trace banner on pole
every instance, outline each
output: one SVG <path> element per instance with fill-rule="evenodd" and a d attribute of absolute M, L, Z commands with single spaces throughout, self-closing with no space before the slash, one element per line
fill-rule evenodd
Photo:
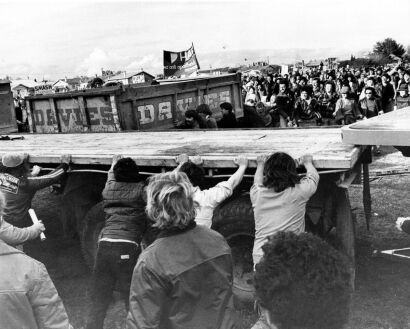
<path fill-rule="evenodd" d="M 164 50 L 164 78 L 173 77 L 180 77 L 189 76 L 195 72 L 200 68 L 195 52 L 193 44 L 188 50 L 179 52 L 175 52 L 169 51 Z"/>

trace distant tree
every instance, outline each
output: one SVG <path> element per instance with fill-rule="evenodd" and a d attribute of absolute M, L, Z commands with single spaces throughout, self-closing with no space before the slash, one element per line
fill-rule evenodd
<path fill-rule="evenodd" d="M 374 47 L 373 50 L 374 54 L 383 56 L 384 57 L 389 57 L 390 53 L 400 57 L 405 53 L 405 50 L 403 46 L 395 41 L 394 39 L 390 38 L 386 38 L 385 40 L 377 42 Z"/>

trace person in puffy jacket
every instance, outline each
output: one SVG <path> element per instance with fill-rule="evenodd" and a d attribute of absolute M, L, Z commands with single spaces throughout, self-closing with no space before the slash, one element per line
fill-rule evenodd
<path fill-rule="evenodd" d="M 145 212 L 145 193 L 144 184 L 141 180 L 136 163 L 130 158 L 123 158 L 117 155 L 113 159 L 105 187 L 102 193 L 105 216 L 105 224 L 101 232 L 92 276 L 91 291 L 91 303 L 87 320 L 87 329 L 103 328 L 104 319 L 109 305 L 112 299 L 112 294 L 117 282 L 120 291 L 124 297 L 126 308 L 128 309 L 129 292 L 133 270 L 141 250 L 141 242 L 147 226 L 147 218 Z"/>
<path fill-rule="evenodd" d="M 185 329 L 189 328 L 202 329 L 235 329 L 232 287 L 233 281 L 233 265 L 230 248 L 224 238 L 218 233 L 204 226 L 195 224 L 195 202 L 193 196 L 193 187 L 185 173 L 174 171 L 153 176 L 147 188 L 147 214 L 161 232 L 156 240 L 142 252 L 133 273 L 130 296 L 130 307 L 126 324 L 127 329 L 155 328 L 160 329 Z"/>
<path fill-rule="evenodd" d="M 44 265 L 28 256 L 21 251 L 6 244 L 0 237 L 0 328 L 5 329 L 27 328 L 34 329 L 46 328 L 53 329 L 72 329 L 66 311 L 54 285 L 48 274 Z M 4 221 L 0 221 L 0 230 L 3 230 Z M 0 214 L 3 210 L 0 202 Z"/>

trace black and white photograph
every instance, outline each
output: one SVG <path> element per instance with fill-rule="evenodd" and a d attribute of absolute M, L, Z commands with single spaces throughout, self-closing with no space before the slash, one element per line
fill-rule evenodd
<path fill-rule="evenodd" d="M 0 0 L 0 329 L 410 329 L 410 1 L 406 0 L 82 0 Z"/>

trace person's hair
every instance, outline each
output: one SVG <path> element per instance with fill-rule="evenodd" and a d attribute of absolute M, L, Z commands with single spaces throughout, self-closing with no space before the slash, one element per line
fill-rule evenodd
<path fill-rule="evenodd" d="M 275 192 L 281 192 L 290 187 L 294 187 L 300 180 L 296 170 L 296 165 L 295 161 L 291 156 L 286 153 L 278 152 L 271 155 L 265 163 L 263 172 L 264 176 L 263 181 L 263 185 L 268 188 L 273 188 Z"/>
<path fill-rule="evenodd" d="M 350 284 L 351 280 L 350 263 L 344 255 L 318 237 L 308 233 L 294 234 L 296 233 L 282 231 L 270 237 L 263 247 L 264 256 L 256 266 L 254 281 L 257 303 L 269 312 L 271 319 L 278 328 L 293 329 L 341 329 L 347 323 L 352 290 Z"/>
<path fill-rule="evenodd" d="M 191 110 L 187 110 L 185 113 L 185 117 L 188 118 L 193 118 L 198 121 L 198 114 L 195 110 L 189 109 Z"/>
<path fill-rule="evenodd" d="M 180 167 L 180 171 L 186 174 L 189 180 L 193 186 L 197 186 L 201 187 L 204 181 L 205 172 L 202 166 L 199 166 L 191 162 L 186 162 Z"/>
<path fill-rule="evenodd" d="M 312 92 L 312 90 L 311 86 L 307 85 L 304 86 L 300 89 L 300 93 L 305 92 L 309 95 L 307 96 L 310 96 Z"/>
<path fill-rule="evenodd" d="M 373 83 L 376 83 L 376 81 L 374 77 L 373 76 L 369 76 L 368 78 L 367 76 L 367 81 L 373 81 Z"/>
<path fill-rule="evenodd" d="M 387 73 L 385 73 L 381 75 L 383 76 L 381 77 L 384 77 L 388 80 L 386 81 L 391 81 L 391 76 Z"/>
<path fill-rule="evenodd" d="M 126 158 L 122 158 L 118 160 L 113 169 L 114 175 L 115 180 L 119 182 L 139 182 L 140 180 L 139 169 L 137 165 L 134 160 L 128 157 Z"/>
<path fill-rule="evenodd" d="M 365 87 L 365 94 L 369 89 L 371 91 L 373 96 L 375 95 L 375 89 L 372 87 Z"/>
<path fill-rule="evenodd" d="M 231 103 L 227 102 L 224 102 L 220 104 L 220 108 L 228 111 L 231 112 L 233 111 L 233 107 Z"/>
<path fill-rule="evenodd" d="M 196 110 L 198 113 L 202 113 L 206 115 L 212 115 L 212 112 L 210 108 L 207 104 L 201 104 L 197 106 Z"/>
<path fill-rule="evenodd" d="M 166 173 L 155 175 L 150 178 L 147 190 L 147 202 L 146 211 L 149 218 L 154 222 L 153 226 L 161 230 L 173 228 L 177 228 L 182 229 L 188 226 L 195 219 L 197 203 L 193 200 L 193 187 L 185 173 L 177 171 L 172 171 Z"/>

